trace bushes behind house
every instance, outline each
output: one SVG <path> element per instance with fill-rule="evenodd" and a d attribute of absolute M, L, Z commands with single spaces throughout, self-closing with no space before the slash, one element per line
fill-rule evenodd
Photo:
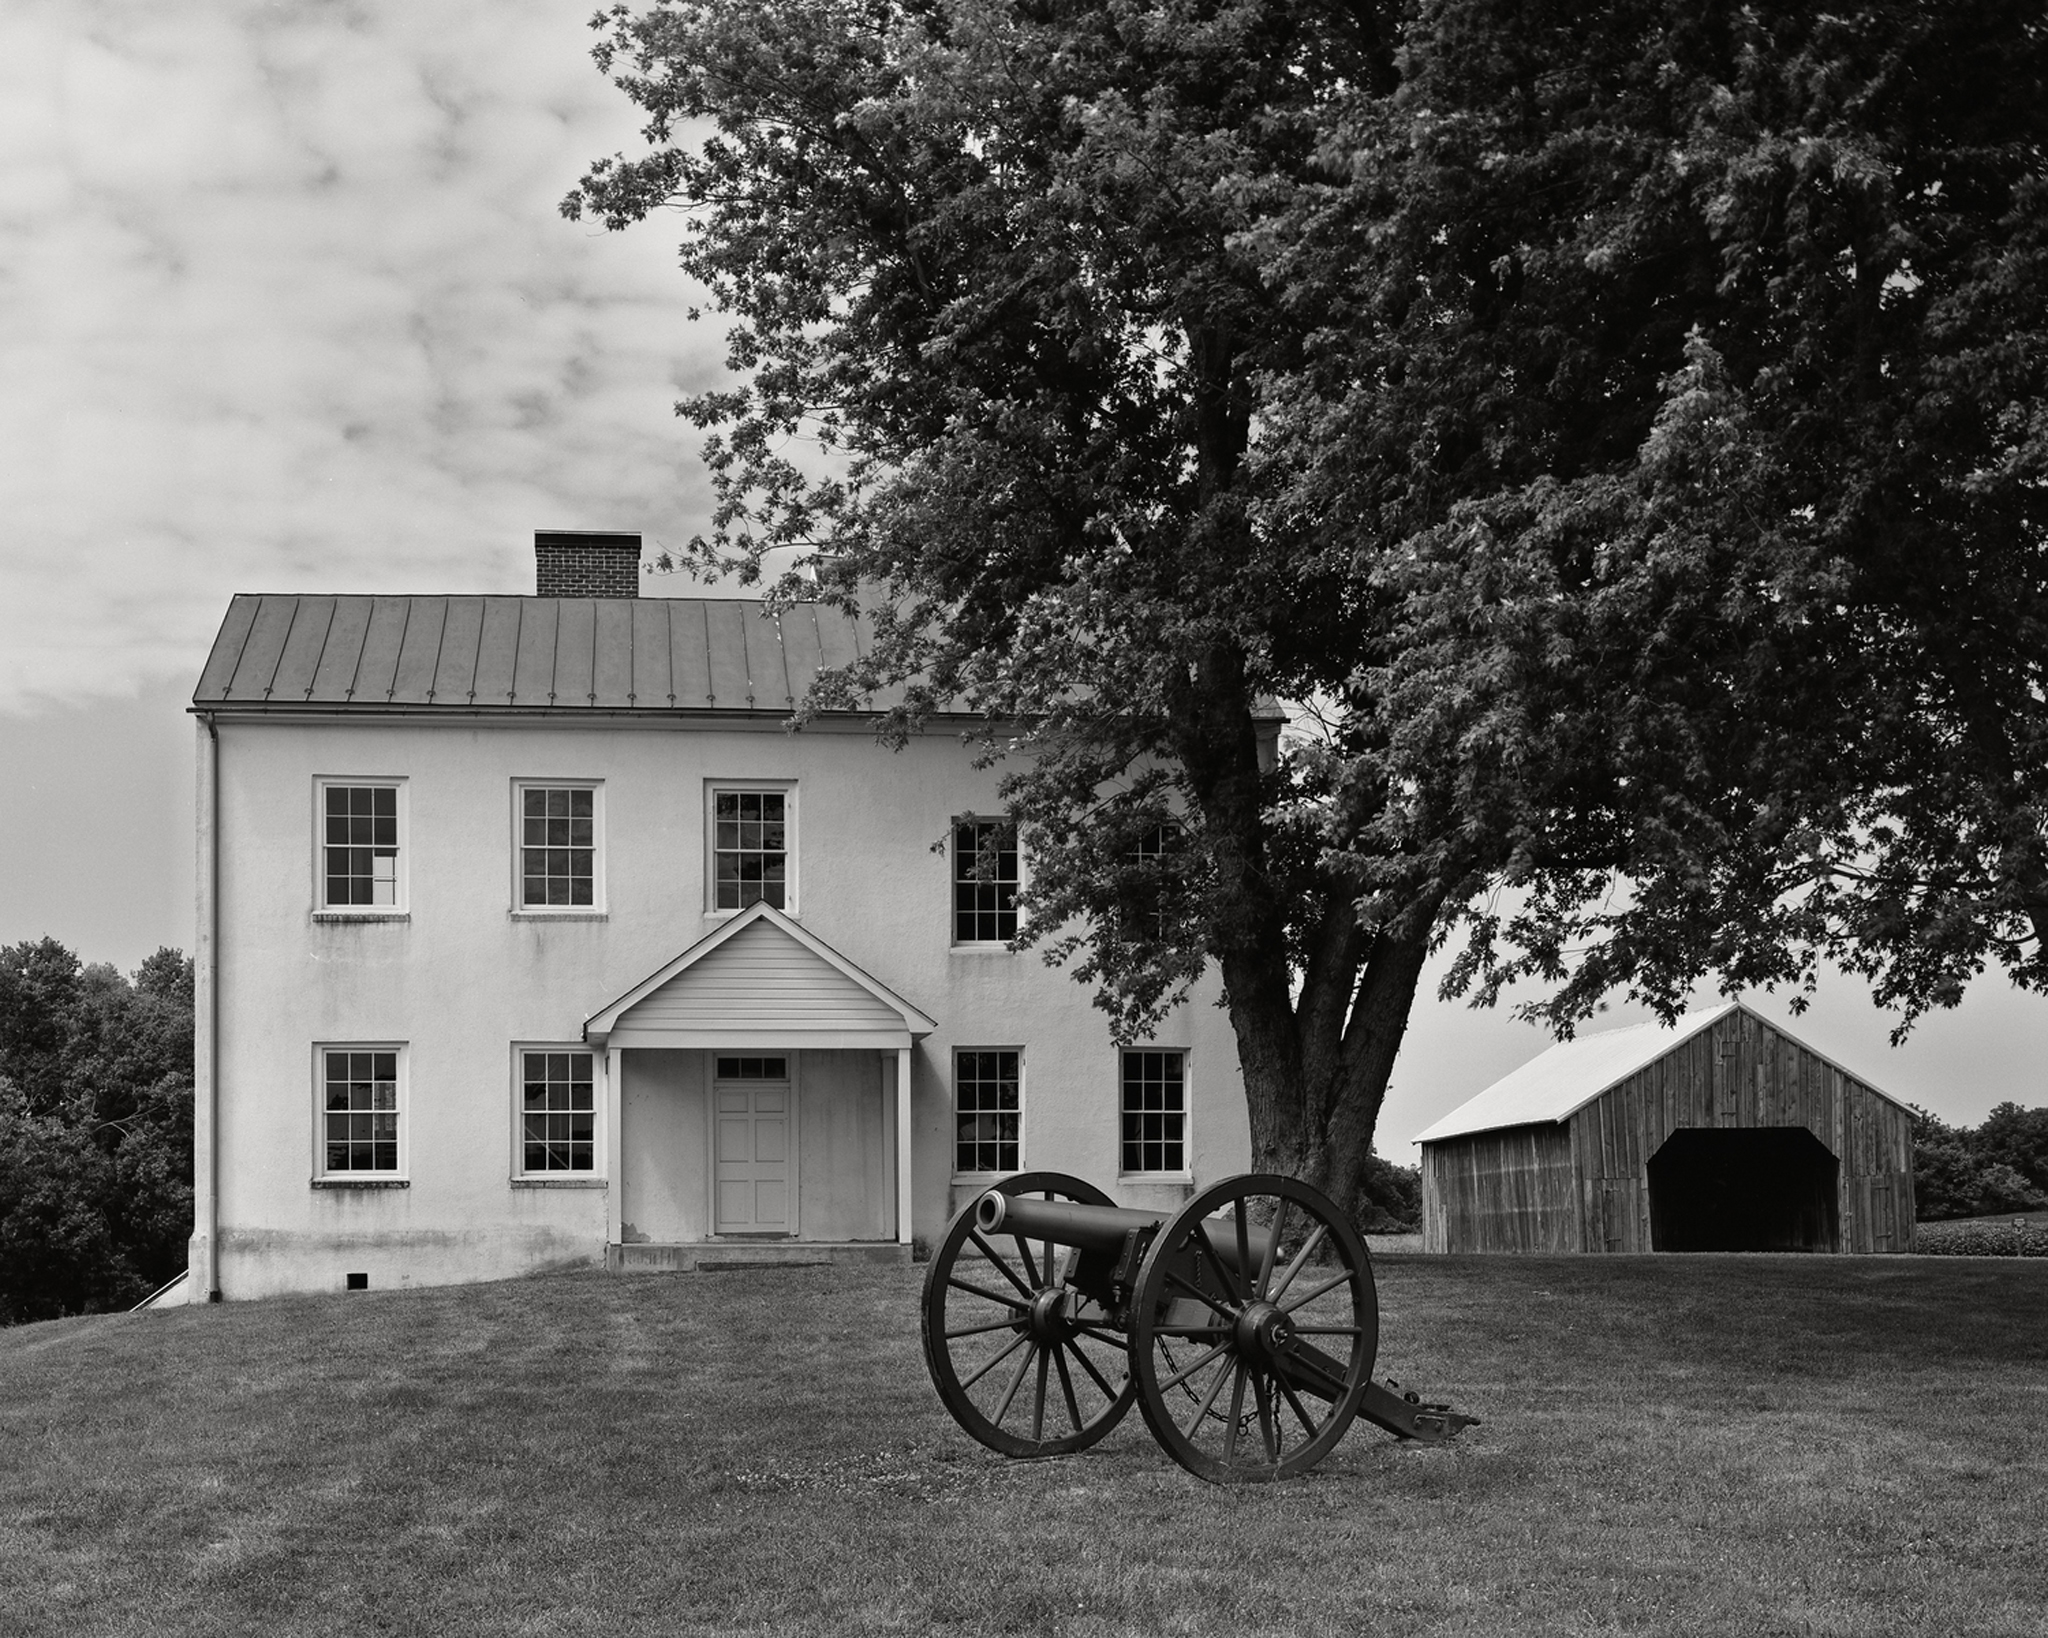
<path fill-rule="evenodd" d="M 192 1219 L 193 971 L 190 960 L 176 950 L 160 949 L 130 979 L 106 964 L 82 965 L 74 953 L 51 938 L 0 949 L 0 1325 L 130 1306 L 184 1267 Z"/>

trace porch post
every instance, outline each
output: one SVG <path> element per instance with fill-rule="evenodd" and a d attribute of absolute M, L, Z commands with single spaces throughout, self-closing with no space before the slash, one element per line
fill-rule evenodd
<path fill-rule="evenodd" d="M 896 1084 L 896 1163 L 898 1244 L 909 1245 L 912 1240 L 912 1205 L 911 1048 L 898 1048 Z"/>
<path fill-rule="evenodd" d="M 610 1046 L 604 1054 L 605 1070 L 605 1110 L 607 1185 L 607 1244 L 619 1246 L 623 1242 L 622 1112 L 622 1049 Z"/>

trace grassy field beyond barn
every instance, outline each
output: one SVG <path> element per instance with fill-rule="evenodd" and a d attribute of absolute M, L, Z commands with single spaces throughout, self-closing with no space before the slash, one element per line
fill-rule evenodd
<path fill-rule="evenodd" d="M 0 1630 L 13 1636 L 115 1634 L 1157 1633 L 2030 1635 L 2048 1631 L 2048 1262 L 1707 1257 L 1381 1260 L 1382 1371 L 1447 1395 L 1487 1420 L 1448 1450 L 1404 1449 L 1364 1423 L 1311 1479 L 1230 1493 L 1193 1481 L 1155 1448 L 1136 1414 L 1093 1454 L 1040 1464 L 1006 1463 L 958 1434 L 927 1384 L 916 1337 L 917 1269 L 553 1277 L 445 1291 L 359 1294 L 49 1323 L 0 1332 Z"/>

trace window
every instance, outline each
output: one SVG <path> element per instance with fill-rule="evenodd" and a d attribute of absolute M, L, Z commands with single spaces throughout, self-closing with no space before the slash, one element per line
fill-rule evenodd
<path fill-rule="evenodd" d="M 956 1173 L 1011 1173 L 1020 1170 L 1020 1052 L 1013 1050 L 968 1049 L 955 1053 L 956 1123 Z"/>
<path fill-rule="evenodd" d="M 517 823 L 516 866 L 517 882 L 515 903 L 520 911 L 576 910 L 595 911 L 602 907 L 601 788 L 595 784 L 520 784 L 515 787 Z"/>
<path fill-rule="evenodd" d="M 741 1057 L 719 1056 L 716 1060 L 715 1074 L 717 1079 L 758 1079 L 774 1081 L 788 1080 L 787 1059 L 783 1057 Z"/>
<path fill-rule="evenodd" d="M 593 1054 L 586 1049 L 520 1050 L 520 1169 L 524 1176 L 590 1174 L 596 1170 Z"/>
<path fill-rule="evenodd" d="M 403 808 L 401 785 L 397 782 L 365 783 L 322 781 L 318 790 L 320 825 L 318 906 L 330 911 L 398 912 L 404 907 L 402 836 Z"/>
<path fill-rule="evenodd" d="M 778 909 L 793 910 L 792 827 L 793 792 L 787 787 L 775 788 L 719 788 L 712 791 L 712 908 L 718 911 L 741 910 L 758 901 Z"/>
<path fill-rule="evenodd" d="M 1186 1173 L 1186 1120 L 1184 1054 L 1178 1050 L 1124 1050 L 1121 1055 L 1121 1170 L 1125 1173 Z"/>
<path fill-rule="evenodd" d="M 320 1066 L 320 1173 L 329 1177 L 382 1176 L 395 1177 L 401 1173 L 401 1119 L 400 1072 L 403 1050 L 395 1045 L 322 1047 L 317 1055 Z"/>
<path fill-rule="evenodd" d="M 1019 852 L 1014 827 L 1003 821 L 966 818 L 955 821 L 953 854 L 954 943 L 1006 943 L 1016 937 Z"/>
<path fill-rule="evenodd" d="M 1179 840 L 1177 827 L 1161 823 L 1137 836 L 1128 858 L 1138 874 L 1130 925 L 1134 934 L 1155 942 L 1163 937 L 1165 928 L 1165 879 L 1163 871 L 1170 852 Z"/>

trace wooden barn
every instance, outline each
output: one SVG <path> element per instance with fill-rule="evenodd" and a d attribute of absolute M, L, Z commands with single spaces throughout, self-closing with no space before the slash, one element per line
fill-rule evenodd
<path fill-rule="evenodd" d="M 1910 1112 L 1905 1106 L 1736 1001 L 1684 1016 L 1670 1029 L 1651 1023 L 1583 1036 L 1550 1048 L 1422 1132 L 1423 1247 L 1428 1251 L 1729 1251 L 1892 1252 L 1912 1249 L 1915 1217 Z"/>

